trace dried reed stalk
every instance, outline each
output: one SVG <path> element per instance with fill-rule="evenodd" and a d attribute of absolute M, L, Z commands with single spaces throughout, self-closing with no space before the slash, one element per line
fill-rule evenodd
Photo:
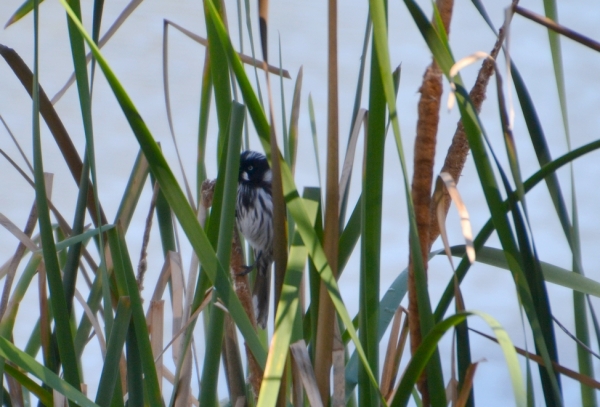
<path fill-rule="evenodd" d="M 327 173 L 325 219 L 324 232 L 324 249 L 334 277 L 337 278 L 338 272 L 337 262 L 339 246 L 339 155 L 338 82 L 337 7 L 337 0 L 328 0 L 328 66 L 327 153 Z M 321 281 L 319 292 L 319 317 L 317 323 L 315 358 L 315 372 L 321 398 L 324 405 L 328 405 L 330 401 L 330 374 L 332 365 L 334 338 L 334 327 L 336 323 L 336 318 L 334 306 L 324 283 Z"/>
<path fill-rule="evenodd" d="M 151 200 L 150 206 L 146 220 L 142 243 L 142 247 L 140 251 L 140 259 L 138 263 L 137 274 L 136 278 L 139 292 L 142 293 L 144 287 L 143 284 L 145 274 L 147 270 L 147 249 L 149 242 L 152 225 L 153 217 L 159 190 L 159 186 L 158 182 L 156 182 L 153 189 L 153 194 Z"/>
<path fill-rule="evenodd" d="M 2 294 L 0 305 L 0 321 L 2 320 L 6 312 L 13 283 L 16 272 L 19 265 L 25 254 L 26 246 L 20 241 L 10 263 L 6 276 L 4 288 Z M 26 236 L 31 237 L 34 230 L 37 224 L 38 217 L 36 204 L 34 203 L 31 210 L 23 232 Z"/>
<path fill-rule="evenodd" d="M 421 250 L 422 261 L 426 272 L 427 266 L 429 249 L 431 192 L 436 141 L 442 92 L 442 72 L 434 59 L 425 72 L 420 90 L 421 96 L 418 106 L 418 118 L 414 152 L 414 169 L 412 185 L 412 196 Z M 417 290 L 412 255 L 409 259 L 408 289 L 409 297 L 409 320 L 412 354 L 419 347 L 422 337 L 417 298 Z M 449 32 L 449 28 L 454 0 L 437 0 L 436 4 L 446 31 Z M 428 406 L 431 402 L 424 373 L 417 384 L 422 396 L 423 405 Z"/>
<path fill-rule="evenodd" d="M 252 297 L 247 274 L 244 273 L 245 270 L 243 252 L 239 237 L 239 233 L 236 225 L 234 228 L 230 265 L 232 276 L 234 280 L 234 288 L 254 328 L 256 329 L 256 319 L 252 302 Z M 249 380 L 256 398 L 258 396 L 263 376 L 263 371 L 250 350 L 245 344 L 248 360 Z"/>
<path fill-rule="evenodd" d="M 462 121 L 459 121 L 441 171 L 449 173 L 458 185 L 470 148 L 463 126 Z M 469 94 L 475 110 L 479 113 L 483 102 L 486 96 L 486 89 L 490 79 L 494 71 L 494 61 L 498 55 L 505 37 L 504 30 L 501 29 L 496 42 L 490 54 L 493 59 L 487 58 L 485 59 L 479 72 L 475 83 Z M 430 251 L 431 247 L 440 234 L 440 232 L 435 205 L 431 204 L 430 211 L 429 238 L 427 245 L 427 251 Z M 444 213 L 447 214 L 451 203 L 451 199 L 447 189 L 440 184 L 439 188 L 436 184 L 436 189 L 434 195 L 441 192 L 437 190 L 441 188 L 444 209 Z"/>
<path fill-rule="evenodd" d="M 40 112 L 56 142 L 77 185 L 79 185 L 83 167 L 82 161 L 75 147 L 73 142 L 61 120 L 44 91 L 41 85 L 39 85 L 39 94 Z M 33 74 L 27 65 L 19 55 L 12 49 L 0 44 L 0 53 L 31 97 L 33 94 Z M 100 209 L 100 218 L 98 219 L 96 208 L 96 202 L 94 196 L 94 186 L 92 182 L 88 180 L 89 186 L 87 198 L 87 205 L 88 211 L 93 222 L 96 227 L 108 224 L 101 205 L 98 205 Z"/>

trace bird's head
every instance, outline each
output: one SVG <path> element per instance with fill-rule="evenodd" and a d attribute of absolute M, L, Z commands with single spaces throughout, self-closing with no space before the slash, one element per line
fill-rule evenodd
<path fill-rule="evenodd" d="M 240 159 L 239 182 L 244 184 L 258 186 L 265 183 L 270 184 L 272 179 L 272 174 L 267 159 L 263 154 L 253 151 L 248 150 L 243 152 L 242 153 Z"/>

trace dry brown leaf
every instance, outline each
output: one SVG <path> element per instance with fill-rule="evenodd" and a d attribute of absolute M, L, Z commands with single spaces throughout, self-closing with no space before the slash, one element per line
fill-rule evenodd
<path fill-rule="evenodd" d="M 458 382 L 455 377 L 452 377 L 449 381 L 447 385 L 445 390 L 446 394 L 446 400 L 453 406 L 454 406 L 458 396 L 457 394 L 458 392 L 457 387 L 458 389 Z"/>
<path fill-rule="evenodd" d="M 159 381 L 159 386 L 162 392 L 163 361 L 161 354 L 163 348 L 164 334 L 164 300 L 154 300 L 150 302 L 149 317 L 149 330 L 152 352 L 155 359 L 155 364 L 158 378 L 162 378 Z"/>
<path fill-rule="evenodd" d="M 313 407 L 322 407 L 323 405 L 313 368 L 311 363 L 306 344 L 304 340 L 300 340 L 290 345 L 291 353 L 298 367 L 299 367 L 302 381 L 309 403 Z"/>
<path fill-rule="evenodd" d="M 39 250 L 38 246 L 24 233 L 11 221 L 4 215 L 0 212 L 0 225 L 6 229 L 12 234 L 31 251 L 35 251 Z"/>
<path fill-rule="evenodd" d="M 170 271 L 171 285 L 173 294 L 172 297 L 172 311 L 173 315 L 172 326 L 172 334 L 175 335 L 179 330 L 184 322 L 183 308 L 184 288 L 183 274 L 181 264 L 181 259 L 178 253 L 173 252 L 169 252 L 170 260 Z M 179 358 L 180 346 L 181 337 L 175 340 L 172 350 L 173 352 L 173 359 L 176 364 Z"/>
<path fill-rule="evenodd" d="M 361 108 L 358 112 L 352 130 L 348 144 L 344 161 L 342 168 L 339 185 L 339 194 L 340 200 L 339 207 L 341 211 L 342 201 L 350 180 L 352 172 L 358 137 L 361 128 L 364 127 L 366 132 L 366 127 L 368 118 L 367 109 Z"/>
<path fill-rule="evenodd" d="M 174 376 L 173 374 L 168 368 L 164 367 L 163 372 L 163 377 L 171 384 L 175 383 L 174 382 Z M 188 400 L 188 406 L 199 406 L 199 402 L 196 398 L 191 395 L 190 396 Z"/>
<path fill-rule="evenodd" d="M 92 311 L 86 301 L 78 290 L 76 288 L 75 293 L 75 297 L 82 307 L 86 316 L 92 325 L 95 334 L 98 340 L 100 347 L 103 359 L 105 358 L 106 354 L 106 342 L 104 337 L 102 328 L 100 324 Z"/>
<path fill-rule="evenodd" d="M 381 380 L 381 391 L 385 398 L 387 399 L 392 391 L 395 380 L 395 375 L 397 371 L 397 367 L 395 363 L 398 341 L 400 333 L 400 325 L 402 313 L 402 308 L 399 306 L 394 315 L 391 329 L 385 356 Z"/>
<path fill-rule="evenodd" d="M 447 108 L 449 111 L 453 109 L 456 101 L 456 94 L 455 96 L 456 87 L 453 80 L 460 70 L 482 59 L 487 58 L 494 60 L 492 56 L 485 52 L 481 51 L 478 51 L 474 53 L 457 61 L 451 68 L 449 72 L 450 81 L 450 85 L 452 90 L 449 94 L 447 105 Z"/>
<path fill-rule="evenodd" d="M 188 320 L 181 328 L 173 337 L 158 356 L 155 356 L 155 363 L 157 358 L 162 356 L 166 351 L 180 335 L 184 332 L 191 322 L 195 320 L 201 312 L 211 300 L 212 292 L 212 288 L 205 293 L 205 296 L 202 302 L 198 308 L 191 316 Z"/>
<path fill-rule="evenodd" d="M 125 21 L 141 3 L 144 0 L 132 0 L 124 9 L 102 37 L 98 40 L 98 45 L 100 49 L 105 45 L 121 26 Z M 75 73 L 73 72 L 66 83 L 52 99 L 51 102 L 53 105 L 57 103 L 75 81 Z M 86 55 L 86 63 L 90 63 L 92 54 L 91 52 Z"/>
<path fill-rule="evenodd" d="M 473 384 L 473 381 L 476 370 L 480 362 L 476 362 L 471 364 L 470 364 L 465 375 L 464 381 L 463 381 L 460 393 L 456 402 L 456 407 L 464 407 L 466 404 L 470 395 Z"/>
<path fill-rule="evenodd" d="M 473 236 L 469 214 L 453 179 L 449 173 L 443 172 L 440 175 L 449 193 L 451 198 L 455 205 L 459 214 L 460 218 L 462 234 L 465 239 L 466 251 L 468 258 L 472 264 L 475 260 L 475 252 L 473 244 Z M 446 238 L 444 246 L 446 247 L 447 241 Z M 443 227 L 440 223 L 440 229 Z M 442 222 L 441 218 L 439 222 Z"/>
<path fill-rule="evenodd" d="M 169 20 L 165 20 L 165 24 L 166 23 L 172 26 L 187 36 L 191 39 L 204 46 L 207 46 L 208 40 L 177 24 Z M 237 53 L 243 63 L 250 65 L 259 69 L 264 69 L 263 61 L 255 59 L 247 55 L 241 53 Z M 288 71 L 272 65 L 267 64 L 267 68 L 268 72 L 272 74 L 279 75 L 287 79 L 292 79 Z"/>
<path fill-rule="evenodd" d="M 336 322 L 334 325 L 334 334 L 332 358 L 333 374 L 333 395 L 331 402 L 332 407 L 342 407 L 346 405 L 345 394 L 345 348 L 340 333 L 339 326 Z"/>
<path fill-rule="evenodd" d="M 600 382 L 596 381 L 595 379 L 585 375 L 580 374 L 580 373 L 567 368 L 555 362 L 552 362 L 553 369 L 557 372 L 562 374 L 590 387 L 595 389 L 600 390 Z M 541 366 L 545 366 L 544 362 L 541 356 L 534 354 L 515 346 L 515 351 L 519 354 L 528 358 Z M 494 342 L 498 343 L 497 339 L 491 336 L 469 327 L 469 330 L 478 334 Z"/>

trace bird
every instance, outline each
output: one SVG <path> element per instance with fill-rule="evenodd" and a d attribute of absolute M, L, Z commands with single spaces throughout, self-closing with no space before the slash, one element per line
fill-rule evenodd
<path fill-rule="evenodd" d="M 272 190 L 272 173 L 265 155 L 255 151 L 248 150 L 241 152 L 238 184 L 236 210 L 236 224 L 238 229 L 254 251 L 254 264 L 246 267 L 246 271 L 242 274 L 249 273 L 255 266 L 257 271 L 252 293 L 252 301 L 257 323 L 261 329 L 265 329 L 268 320 L 271 276 L 271 266 L 273 262 L 273 213 Z"/>

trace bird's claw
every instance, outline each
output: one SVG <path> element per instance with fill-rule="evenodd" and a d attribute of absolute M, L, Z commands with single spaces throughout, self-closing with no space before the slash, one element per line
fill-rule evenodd
<path fill-rule="evenodd" d="M 242 271 L 241 271 L 235 274 L 238 276 L 245 276 L 249 274 L 254 268 L 256 264 L 253 264 L 249 266 L 242 266 Z"/>
<path fill-rule="evenodd" d="M 243 270 L 238 273 L 235 274 L 238 276 L 244 276 L 250 273 L 256 266 L 263 253 L 261 251 L 256 258 L 253 264 L 248 266 L 242 266 L 242 268 Z"/>

